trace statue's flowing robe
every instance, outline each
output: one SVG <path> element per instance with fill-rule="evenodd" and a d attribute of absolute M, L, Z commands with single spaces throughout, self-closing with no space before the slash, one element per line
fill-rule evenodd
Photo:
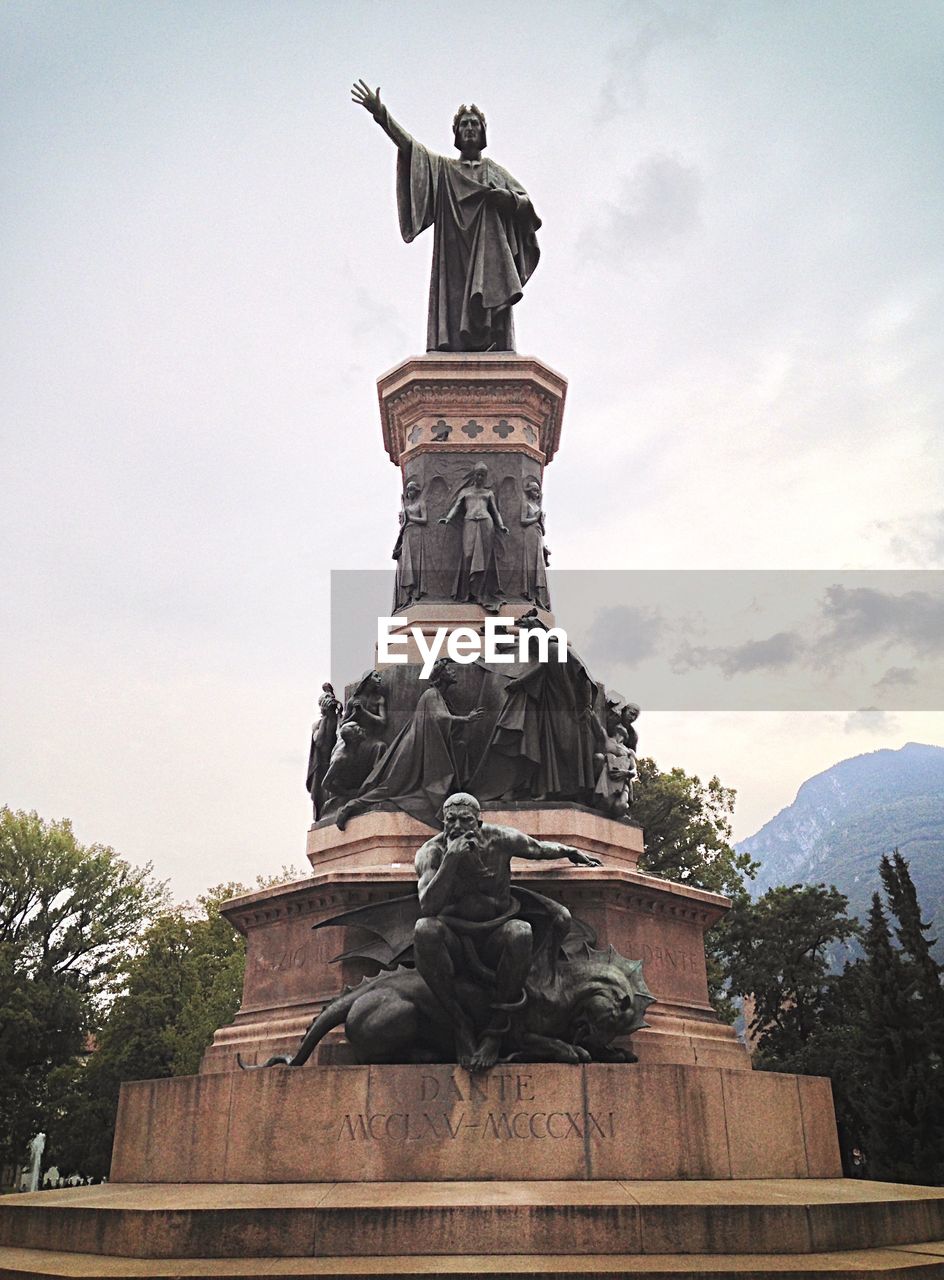
<path fill-rule="evenodd" d="M 538 522 L 523 526 L 521 561 L 522 594 L 524 598 L 546 610 L 550 610 L 550 602 L 546 568 L 547 562 L 544 543 L 543 530 Z M 529 517 L 535 514 L 535 505 L 528 503 L 525 507 L 525 512 Z"/>
<path fill-rule="evenodd" d="M 541 224 L 525 191 L 508 172 L 486 157 L 474 162 L 438 156 L 405 134 L 408 144 L 398 149 L 397 198 L 401 234 L 408 243 L 432 224 L 434 237 L 428 320 L 427 351 L 515 350 L 511 307 L 521 298 L 523 287 L 536 267 L 540 255 L 535 233 Z M 490 186 L 510 191 L 516 198 L 516 210 L 502 214 L 486 202 Z"/>
<path fill-rule="evenodd" d="M 412 719 L 394 739 L 365 782 L 363 792 L 356 798 L 359 806 L 389 802 L 430 826 L 439 823 L 443 801 L 459 785 L 459 768 L 454 751 L 451 731 L 452 717 L 438 688 L 430 687 L 421 695 Z"/>
<path fill-rule="evenodd" d="M 545 799 L 567 798 L 590 802 L 596 781 L 593 757 L 595 748 L 586 714 L 587 707 L 602 700 L 601 690 L 578 657 L 569 650 L 567 663 L 536 663 L 507 690 L 491 737 L 468 787 L 481 801 L 499 799 Z"/>
<path fill-rule="evenodd" d="M 418 524 L 407 518 L 401 528 L 392 554 L 397 563 L 394 593 L 394 612 L 405 607 L 426 594 L 424 578 L 424 546 L 427 530 L 426 524 Z M 409 508 L 406 513 L 409 517 Z"/>

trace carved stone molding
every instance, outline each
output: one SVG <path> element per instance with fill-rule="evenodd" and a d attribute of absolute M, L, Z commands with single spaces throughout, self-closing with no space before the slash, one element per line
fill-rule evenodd
<path fill-rule="evenodd" d="M 498 448 L 523 452 L 543 463 L 550 462 L 558 448 L 567 381 L 534 357 L 489 353 L 461 355 L 435 354 L 409 359 L 382 376 L 377 382 L 385 447 L 395 465 L 416 451 L 437 448 Z"/>

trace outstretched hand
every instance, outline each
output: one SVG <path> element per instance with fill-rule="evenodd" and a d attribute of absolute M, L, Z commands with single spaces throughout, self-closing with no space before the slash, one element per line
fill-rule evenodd
<path fill-rule="evenodd" d="M 373 92 L 362 78 L 352 85 L 351 93 L 352 101 L 368 110 L 375 119 L 381 106 L 380 91 L 379 86 Z"/>
<path fill-rule="evenodd" d="M 576 866 L 581 866 L 594 867 L 603 865 L 601 860 L 576 849 L 570 849 L 567 855 L 569 861 Z"/>

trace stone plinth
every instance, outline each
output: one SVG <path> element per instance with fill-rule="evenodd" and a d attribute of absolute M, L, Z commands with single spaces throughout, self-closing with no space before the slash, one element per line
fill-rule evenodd
<path fill-rule="evenodd" d="M 284 1276 L 347 1280 L 381 1276 L 418 1277 L 530 1276 L 568 1280 L 660 1280 L 664 1277 L 711 1277 L 715 1280 L 803 1280 L 823 1276 L 936 1279 L 944 1270 L 944 1190 L 838 1178 L 708 1181 L 544 1181 L 245 1184 L 110 1184 L 0 1198 L 0 1274 L 5 1280 L 171 1278 L 251 1280 Z"/>
<path fill-rule="evenodd" d="M 449 1066 L 283 1067 L 123 1084 L 110 1180 L 119 1183 L 268 1183 L 318 1181 L 353 1182 L 531 1179 L 698 1179 L 835 1177 L 841 1169 L 828 1079 L 681 1066 L 609 1064 L 514 1064 L 477 1076 Z"/>
<path fill-rule="evenodd" d="M 333 822 L 311 826 L 308 834 L 307 855 L 314 871 L 348 868 L 413 866 L 416 850 L 434 834 L 434 830 L 403 812 L 392 809 L 377 809 L 351 819 L 342 832 Z M 515 827 L 536 839 L 565 843 L 600 858 L 605 865 L 635 868 L 643 851 L 643 831 L 638 825 L 614 820 L 594 810 L 566 804 L 499 805 L 483 805 L 483 819 L 487 822 Z M 514 864 L 517 871 L 530 865 L 519 861 Z"/>
<path fill-rule="evenodd" d="M 541 468 L 552 459 L 558 447 L 567 384 L 564 378 L 535 358 L 511 353 L 432 353 L 404 361 L 377 380 L 385 449 L 393 462 L 401 466 L 406 476 L 408 462 L 417 462 L 425 453 L 515 453 L 531 458 Z"/>

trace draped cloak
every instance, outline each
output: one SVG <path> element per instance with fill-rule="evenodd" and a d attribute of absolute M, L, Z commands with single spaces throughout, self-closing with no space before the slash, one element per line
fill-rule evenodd
<path fill-rule="evenodd" d="M 386 802 L 392 803 L 420 821 L 432 826 L 439 825 L 443 801 L 459 786 L 459 772 L 452 741 L 452 716 L 442 695 L 436 687 L 430 687 L 421 695 L 412 718 L 393 740 L 364 783 L 363 789 L 356 799 L 357 807 Z"/>
<path fill-rule="evenodd" d="M 540 257 L 535 233 L 541 224 L 525 191 L 508 172 L 486 157 L 474 162 L 438 156 L 410 137 L 408 146 L 397 149 L 397 200 L 401 235 L 408 244 L 431 224 L 435 228 L 429 301 L 427 347 L 428 351 L 514 350 L 514 332 L 511 311 Z M 510 191 L 516 198 L 516 210 L 503 214 L 486 202 L 490 186 Z"/>
<path fill-rule="evenodd" d="M 595 786 L 594 756 L 595 746 L 586 715 L 587 706 L 602 699 L 600 689 L 576 654 L 568 649 L 567 663 L 536 663 L 523 675 L 509 684 L 491 737 L 468 787 L 481 801 L 497 799 L 578 799 L 589 803 Z"/>

